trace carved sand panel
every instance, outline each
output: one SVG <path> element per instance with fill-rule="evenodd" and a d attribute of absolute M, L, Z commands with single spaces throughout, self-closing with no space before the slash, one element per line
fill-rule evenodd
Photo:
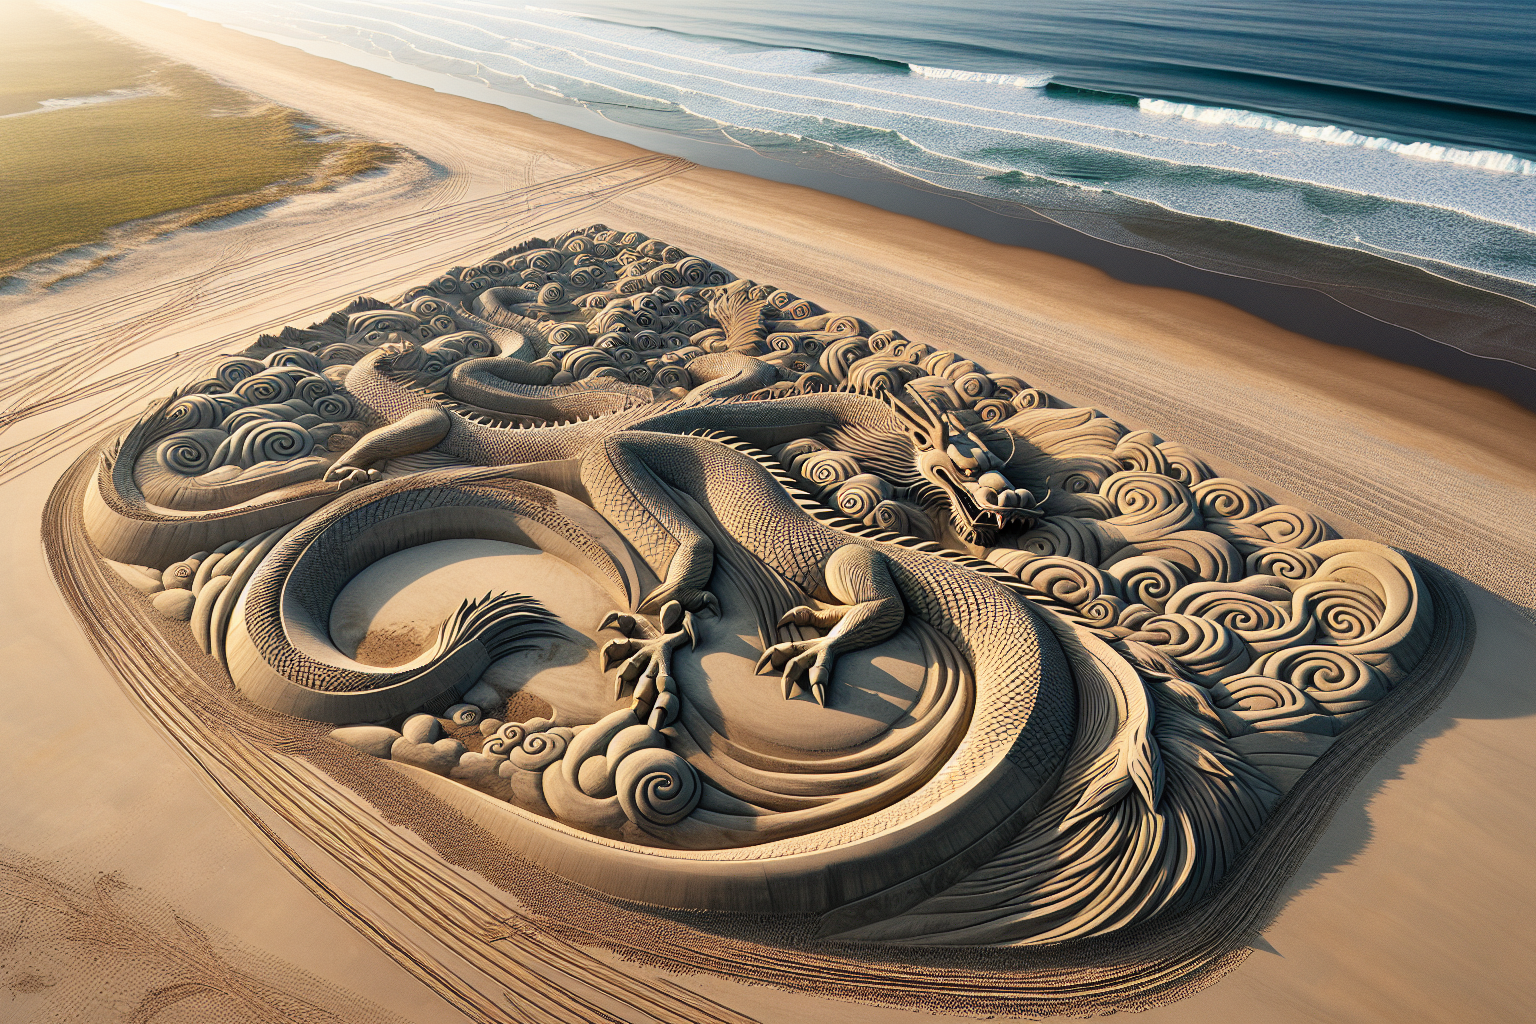
<path fill-rule="evenodd" d="M 596 225 L 455 268 L 391 301 L 361 297 L 321 322 L 263 337 L 160 402 L 63 485 L 78 543 L 54 554 L 62 574 L 105 573 L 146 644 L 184 645 L 190 685 L 291 752 L 304 749 L 338 787 L 403 793 L 424 835 L 451 819 L 481 836 L 474 864 L 518 860 L 550 881 L 509 895 L 527 906 L 569 884 L 618 910 L 586 940 L 611 943 L 636 921 L 667 919 L 756 980 L 805 987 L 749 952 L 779 946 L 842 965 L 822 991 L 911 1003 L 916 996 L 862 989 L 859 971 L 978 962 L 1017 979 L 1013 1008 L 1142 1006 L 1220 970 L 1269 897 L 1233 901 L 1235 886 L 1274 893 L 1352 777 L 1453 679 L 1470 626 L 1460 596 L 1428 566 L 1372 541 L 1341 539 L 1321 517 L 1212 471 L 1195 452 L 966 358 L 820 307 L 657 240 Z M 947 969 L 932 985 L 960 1009 L 995 1006 L 972 975 Z M 1041 972 L 1042 959 L 1007 960 L 1044 947 L 1065 960 L 1099 948 L 1097 967 Z M 734 973 L 681 939 L 663 965 Z"/>

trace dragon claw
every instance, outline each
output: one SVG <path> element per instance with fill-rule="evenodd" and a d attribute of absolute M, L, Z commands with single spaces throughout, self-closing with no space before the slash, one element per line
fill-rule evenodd
<path fill-rule="evenodd" d="M 832 646 L 825 638 L 820 640 L 792 641 L 774 645 L 765 650 L 757 662 L 756 671 L 760 676 L 771 669 L 781 670 L 782 693 L 785 699 L 791 699 L 796 685 L 807 688 L 819 705 L 827 706 L 827 689 L 832 679 L 832 664 L 835 658 Z"/>
<path fill-rule="evenodd" d="M 640 606 L 642 611 L 663 614 L 667 606 L 676 604 L 683 610 L 700 614 L 707 611 L 718 617 L 721 615 L 721 607 L 715 595 L 706 590 L 663 584 L 650 594 Z"/>
<path fill-rule="evenodd" d="M 791 609 L 782 615 L 777 624 L 779 628 L 791 624 L 798 625 L 808 625 L 813 611 L 809 606 L 802 605 Z"/>
<path fill-rule="evenodd" d="M 376 481 L 382 477 L 379 471 L 351 466 L 332 465 L 323 476 L 323 481 L 341 483 L 348 486 L 357 486 Z"/>
<path fill-rule="evenodd" d="M 612 628 L 622 632 L 627 636 L 632 635 L 636 627 L 636 619 L 632 614 L 616 611 L 610 611 L 604 618 L 598 628 L 602 630 Z"/>
<path fill-rule="evenodd" d="M 604 645 L 602 649 L 602 655 L 603 671 L 607 671 L 633 652 L 635 645 L 633 639 L 626 638 L 613 640 Z"/>
<path fill-rule="evenodd" d="M 619 700 L 627 686 L 633 686 L 632 707 L 638 717 L 659 729 L 676 721 L 681 707 L 678 687 L 671 673 L 672 653 L 685 642 L 697 646 L 698 633 L 694 614 L 676 600 L 665 602 L 659 614 L 660 631 L 641 618 L 622 612 L 611 612 L 603 621 L 603 628 L 616 628 L 628 636 L 607 642 L 602 649 L 603 671 L 607 671 L 617 665 L 618 669 L 614 679 L 614 699 Z"/>

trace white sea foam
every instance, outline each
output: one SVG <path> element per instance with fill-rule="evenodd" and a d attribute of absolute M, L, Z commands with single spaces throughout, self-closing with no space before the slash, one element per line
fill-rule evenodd
<path fill-rule="evenodd" d="M 1175 117 L 1207 124 L 1257 129 L 1314 140 L 1336 145 L 1384 151 L 1409 158 L 1450 163 L 1462 166 L 1536 176 L 1536 161 L 1519 157 L 1513 154 L 1488 150 L 1468 150 L 1426 142 L 1405 143 L 1388 138 L 1365 135 L 1332 125 L 1308 125 L 1291 122 L 1247 110 L 1178 103 L 1157 99 L 1144 98 L 1139 101 L 1139 110 L 1150 115 Z"/>
<path fill-rule="evenodd" d="M 1023 88 L 1044 88 L 1051 80 L 1053 72 L 1046 71 L 1027 74 L 986 73 L 925 66 L 912 64 L 908 68 L 913 75 L 925 78 L 978 83 Z"/>
<path fill-rule="evenodd" d="M 316 35 L 403 63 L 503 88 L 529 88 L 600 108 L 609 119 L 625 121 L 627 111 L 646 109 L 649 127 L 696 117 L 746 146 L 769 137 L 812 147 L 831 146 L 937 185 L 1048 208 L 1069 207 L 1091 217 L 1095 210 L 1138 203 L 1216 221 L 1226 221 L 1338 247 L 1372 251 L 1388 245 L 1476 273 L 1536 284 L 1536 176 L 1509 154 L 1458 154 L 1453 147 L 1379 140 L 1338 129 L 1281 123 L 1254 113 L 1149 101 L 1141 107 L 1077 102 L 1046 93 L 1047 71 L 999 75 L 915 65 L 911 71 L 843 64 L 818 51 L 717 41 L 477 0 L 253 0 L 242 7 L 236 23 L 281 35 Z M 224 20 L 231 16 L 216 0 L 159 0 Z"/>

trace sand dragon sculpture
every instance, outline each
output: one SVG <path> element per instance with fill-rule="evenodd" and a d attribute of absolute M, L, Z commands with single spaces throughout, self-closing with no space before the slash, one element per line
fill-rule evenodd
<path fill-rule="evenodd" d="M 1108 934 L 1195 906 L 1218 884 L 1311 764 L 1348 730 L 1369 729 L 1375 706 L 1415 680 L 1436 625 L 1436 602 L 1408 557 L 1370 541 L 1339 538 L 1321 518 L 1215 472 L 1182 445 L 1057 400 L 1017 378 L 746 279 L 661 241 L 597 226 L 524 243 L 477 266 L 457 268 L 391 302 L 361 298 L 323 322 L 263 339 L 152 408 L 106 453 L 84 500 L 84 524 L 100 555 L 228 673 L 222 682 L 264 709 L 335 726 L 334 740 L 384 760 L 430 799 L 448 800 L 514 851 L 609 897 L 672 911 L 818 915 L 824 935 L 894 945 L 1039 945 Z M 371 664 L 334 634 L 332 608 L 364 570 L 427 544 L 469 539 L 545 552 L 603 595 L 609 610 L 593 619 L 518 588 L 468 594 L 428 640 L 390 664 Z M 593 698 L 520 705 L 515 666 L 558 643 L 588 654 Z M 890 678 L 883 719 L 850 713 L 857 695 Z"/>

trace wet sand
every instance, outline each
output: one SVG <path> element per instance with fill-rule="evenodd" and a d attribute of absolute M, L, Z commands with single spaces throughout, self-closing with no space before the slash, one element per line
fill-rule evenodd
<path fill-rule="evenodd" d="M 1067 259 L 1000 245 L 824 193 L 705 168 L 680 166 L 599 206 L 583 203 L 577 178 L 538 234 L 596 221 L 646 231 L 732 268 L 937 346 L 958 349 L 1060 395 L 1191 445 L 1224 470 L 1267 483 L 1274 494 L 1321 510 L 1348 532 L 1379 538 L 1430 558 L 1470 580 L 1479 638 L 1463 680 L 1441 709 L 1394 748 L 1355 791 L 1291 887 L 1292 895 L 1238 971 L 1189 1000 L 1142 1016 L 1164 1021 L 1515 1020 L 1530 1017 L 1531 963 L 1536 962 L 1536 860 L 1527 839 L 1536 832 L 1536 693 L 1528 681 L 1536 653 L 1536 444 L 1536 415 L 1492 392 L 1288 332 L 1213 299 L 1126 283 Z M 12 847 L 88 869 L 115 870 L 203 921 L 415 1021 L 460 1017 L 307 894 L 266 857 L 135 712 L 66 617 L 35 540 L 41 502 L 79 444 L 0 492 L 7 521 L 8 618 L 4 774 L 25 781 L 0 795 Z M 75 309 L 126 316 L 120 296 L 206 265 L 205 296 L 168 312 L 121 365 L 162 355 L 408 274 L 417 266 L 497 250 L 525 235 L 539 212 L 516 200 L 403 241 L 385 222 L 645 155 L 642 151 L 486 104 L 445 95 L 127 0 L 83 8 L 113 29 L 247 89 L 368 137 L 405 146 L 442 168 L 441 176 L 346 207 L 347 226 L 377 244 L 353 250 L 324 232 L 314 247 L 339 254 L 325 274 L 264 255 L 311 238 L 328 222 L 325 201 L 162 241 L 53 295 L 0 297 L 0 315 L 16 324 Z M 685 984 L 766 1021 L 930 1019 L 900 1011 L 803 999 L 696 977 Z M 228 309 L 212 304 L 220 280 L 237 281 L 243 268 L 260 276 Z M 26 431 L 57 429 L 72 413 L 65 408 L 25 424 Z"/>

